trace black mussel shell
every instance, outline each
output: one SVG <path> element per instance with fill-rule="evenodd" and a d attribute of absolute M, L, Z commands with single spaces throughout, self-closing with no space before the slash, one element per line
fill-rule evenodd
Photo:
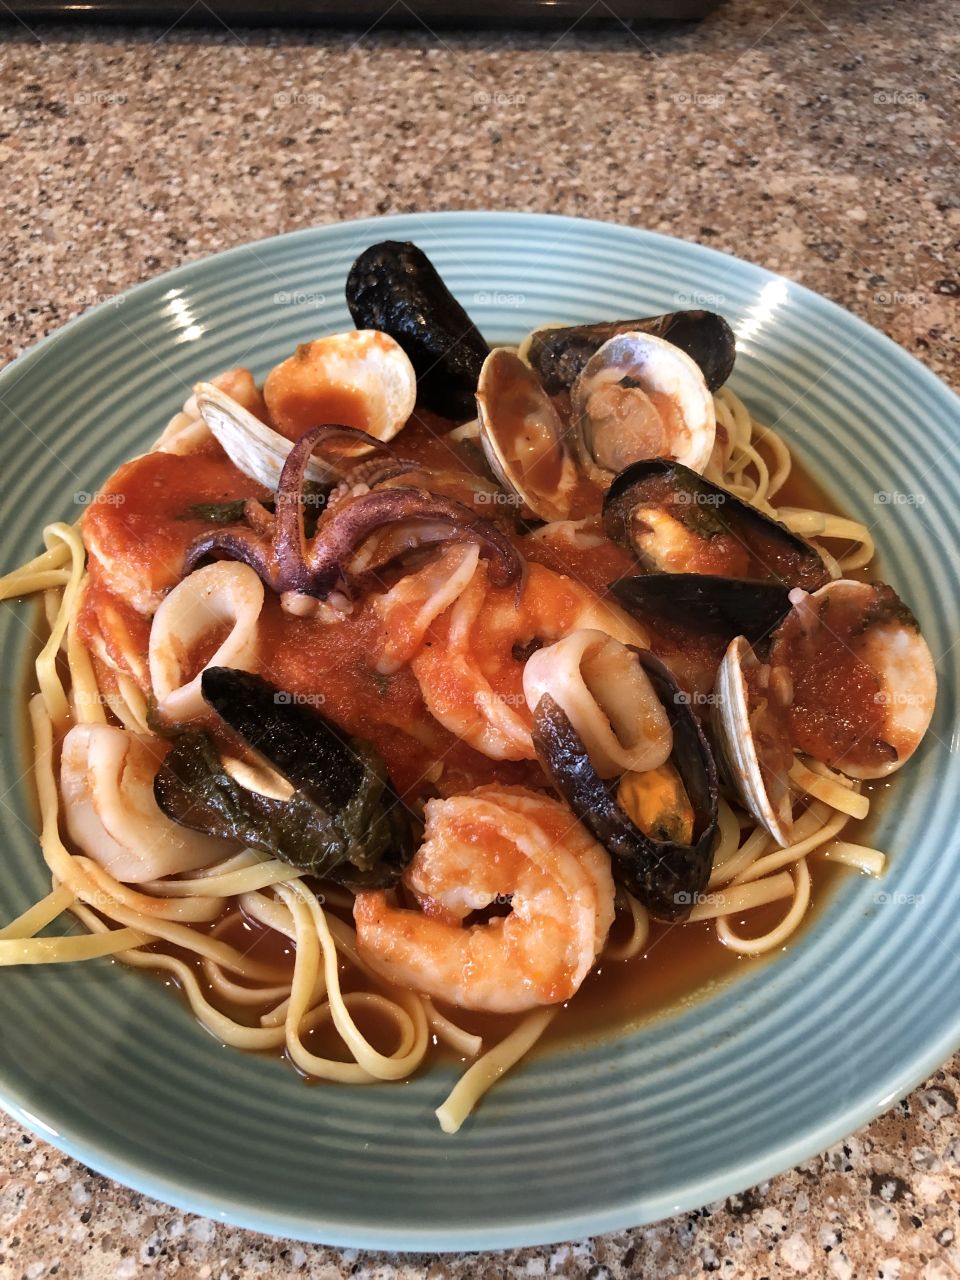
<path fill-rule="evenodd" d="M 208 668 L 200 679 L 204 699 L 239 738 L 272 765 L 294 788 L 285 800 L 247 789 L 225 771 L 214 739 L 200 728 L 188 727 L 178 733 L 154 780 L 154 794 L 160 808 L 173 820 L 191 828 L 234 839 L 283 859 L 301 870 L 353 887 L 389 886 L 396 881 L 414 849 L 410 819 L 390 783 L 382 759 L 370 744 L 345 734 L 312 707 L 257 676 L 231 668 Z"/>
<path fill-rule="evenodd" d="M 718 831 L 718 777 L 712 750 L 691 707 L 668 668 L 648 651 L 637 650 L 643 666 L 669 716 L 674 736 L 673 759 L 695 813 L 694 842 L 690 845 L 652 839 L 636 826 L 595 771 L 583 743 L 566 714 L 548 694 L 541 697 L 534 714 L 533 738 L 540 760 L 561 796 L 593 835 L 611 853 L 613 876 L 658 919 L 672 921 L 684 920 L 709 881 Z"/>
<path fill-rule="evenodd" d="M 807 540 L 726 490 L 673 459 L 644 459 L 628 466 L 615 477 L 604 498 L 603 509 L 604 528 L 610 538 L 643 558 L 643 550 L 633 544 L 632 512 L 639 506 L 662 505 L 708 536 L 711 531 L 728 533 L 750 552 L 752 566 L 749 577 L 813 591 L 825 583 L 829 576 L 821 556 Z M 663 478 L 667 478 L 670 498 L 666 501 L 656 492 Z M 648 485 L 653 492 L 644 494 L 644 486 Z"/>
<path fill-rule="evenodd" d="M 726 382 L 732 371 L 735 359 L 735 336 L 727 321 L 718 314 L 703 310 L 687 310 L 643 319 L 606 322 L 558 328 L 536 330 L 531 337 L 526 357 L 550 395 L 569 390 L 588 361 L 603 343 L 620 333 L 638 331 L 666 340 L 685 352 L 700 368 L 709 389 L 714 391 Z"/>
<path fill-rule="evenodd" d="M 386 241 L 369 247 L 353 263 L 346 281 L 346 301 L 357 328 L 381 330 L 395 339 L 409 356 L 417 375 L 419 401 L 434 412 L 451 419 L 464 420 L 475 416 L 475 393 L 481 369 L 490 348 L 462 306 L 457 302 L 426 255 L 414 243 Z"/>
<path fill-rule="evenodd" d="M 612 583 L 610 589 L 629 613 L 656 626 L 659 622 L 697 629 L 698 634 L 707 631 L 723 640 L 724 644 L 741 634 L 754 646 L 771 634 L 790 610 L 789 588 L 776 583 L 689 573 L 653 573 L 622 578 Z"/>

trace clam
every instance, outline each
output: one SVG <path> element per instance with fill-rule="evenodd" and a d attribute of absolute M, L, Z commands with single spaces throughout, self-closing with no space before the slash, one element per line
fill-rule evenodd
<path fill-rule="evenodd" d="M 640 459 L 671 458 L 699 473 L 707 466 L 715 444 L 716 422 L 713 398 L 697 365 L 684 352 L 662 339 L 638 332 L 625 332 L 610 339 L 590 358 L 571 389 L 572 436 L 585 474 L 606 489 L 615 475 Z"/>
<path fill-rule="evenodd" d="M 902 766 L 916 750 L 931 722 L 938 683 L 933 658 L 912 613 L 889 586 L 842 579 L 830 582 L 812 594 L 797 589 L 789 594 L 793 607 L 771 641 L 770 662 L 773 671 L 791 690 L 789 725 L 793 745 L 811 757 L 856 779 L 883 778 Z"/>
<path fill-rule="evenodd" d="M 194 388 L 198 409 L 204 421 L 236 467 L 245 474 L 271 490 L 276 490 L 285 461 L 293 446 L 292 441 L 261 421 L 213 383 L 201 382 Z M 344 428 L 341 432 L 331 427 L 331 433 L 341 437 L 350 462 L 366 457 L 378 448 L 378 441 L 352 428 Z M 344 468 L 314 456 L 310 460 L 306 472 L 307 480 L 328 485 L 342 476 Z"/>
<path fill-rule="evenodd" d="M 544 326 L 530 333 L 520 346 L 520 355 L 535 371 L 549 394 L 555 395 L 570 389 L 589 360 L 603 344 L 616 335 L 631 332 L 645 333 L 666 340 L 689 356 L 698 366 L 710 391 L 718 389 L 731 375 L 735 358 L 735 335 L 726 320 L 718 314 L 702 310 L 688 310 L 637 320 L 616 321 L 572 326 Z"/>
<path fill-rule="evenodd" d="M 346 283 L 346 301 L 355 324 L 389 334 L 405 350 L 417 374 L 419 398 L 426 407 L 443 416 L 462 422 L 472 416 L 474 397 L 482 364 L 490 349 L 462 306 L 457 302 L 426 255 L 413 243 L 387 241 L 368 247 L 351 266 Z"/>
<path fill-rule="evenodd" d="M 403 428 L 414 410 L 417 388 L 413 365 L 400 345 L 386 333 L 367 329 L 331 334 L 299 345 L 294 353 L 271 370 L 263 385 L 263 397 L 272 422 L 279 432 L 295 441 L 303 432 L 319 424 L 333 423 L 360 429 L 377 440 L 389 441 Z"/>
<path fill-rule="evenodd" d="M 675 460 L 658 458 L 635 462 L 614 478 L 604 501 L 604 526 L 610 538 L 634 552 L 645 570 L 658 573 L 689 573 L 772 582 L 812 590 L 824 584 L 829 574 L 816 547 L 775 520 Z"/>
<path fill-rule="evenodd" d="M 521 501 L 529 514 L 546 521 L 566 520 L 571 515 L 571 504 L 578 481 L 577 467 L 565 440 L 563 424 L 553 403 L 530 368 L 509 348 L 496 348 L 486 357 L 480 374 L 476 395 L 480 439 L 485 457 L 494 475 L 507 491 Z"/>
<path fill-rule="evenodd" d="M 792 830 L 792 804 L 789 774 L 794 758 L 787 707 L 790 694 L 789 683 L 771 671 L 771 667 L 761 663 L 745 637 L 739 635 L 731 641 L 721 662 L 717 676 L 713 709 L 714 738 L 723 771 L 745 807 L 781 847 L 789 844 Z"/>

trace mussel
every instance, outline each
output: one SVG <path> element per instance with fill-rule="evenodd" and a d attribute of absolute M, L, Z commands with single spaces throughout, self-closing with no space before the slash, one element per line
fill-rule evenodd
<path fill-rule="evenodd" d="M 554 786 L 591 833 L 611 852 L 614 877 L 660 919 L 676 922 L 687 917 L 698 896 L 704 892 L 710 876 L 717 835 L 718 784 L 716 767 L 710 745 L 689 703 L 669 669 L 648 651 L 636 650 L 639 660 L 665 711 L 672 729 L 673 745 L 670 760 L 693 812 L 689 840 L 661 839 L 641 829 L 622 806 L 612 788 L 601 779 L 587 749 L 566 712 L 550 694 L 542 694 L 534 712 L 533 736 L 538 755 Z"/>
<path fill-rule="evenodd" d="M 416 371 L 420 402 L 443 417 L 462 421 L 473 417 L 475 392 L 488 345 L 462 306 L 453 297 L 425 253 L 412 243 L 387 241 L 368 247 L 352 264 L 346 282 L 346 301 L 357 328 L 378 330 L 393 337 L 408 355 Z"/>
<path fill-rule="evenodd" d="M 690 573 L 773 582 L 812 591 L 827 581 L 829 572 L 815 547 L 776 521 L 675 460 L 660 458 L 636 462 L 617 475 L 604 498 L 604 526 L 610 538 L 634 552 L 643 568 L 651 572 Z"/>
<path fill-rule="evenodd" d="M 604 343 L 616 335 L 629 332 L 645 333 L 667 341 L 690 357 L 699 366 L 709 390 L 714 391 L 725 383 L 732 371 L 735 358 L 735 339 L 732 329 L 722 316 L 705 310 L 687 310 L 643 319 L 606 322 L 572 326 L 549 326 L 536 329 L 529 335 L 520 348 L 521 355 L 536 372 L 548 393 L 554 395 L 570 389 L 590 359 Z"/>
<path fill-rule="evenodd" d="M 777 583 L 690 573 L 651 573 L 618 579 L 610 585 L 610 590 L 630 613 L 655 627 L 665 626 L 668 631 L 688 629 L 696 633 L 722 637 L 724 644 L 742 634 L 754 645 L 771 633 L 790 610 L 789 589 Z"/>
<path fill-rule="evenodd" d="M 789 775 L 794 759 L 788 716 L 789 683 L 772 673 L 769 665 L 762 664 L 744 636 L 732 640 L 720 664 L 716 683 L 712 717 L 715 741 L 723 772 L 747 809 L 781 846 L 789 845 L 792 829 L 792 801 Z"/>
<path fill-rule="evenodd" d="M 571 432 L 584 472 L 606 489 L 616 475 L 640 459 L 673 458 L 696 472 L 705 470 L 713 451 L 716 433 L 716 419 L 713 399 L 697 365 L 680 349 L 663 340 L 647 334 L 627 331 L 610 339 L 589 359 L 570 390 Z"/>
<path fill-rule="evenodd" d="M 490 469 L 508 494 L 523 504 L 522 514 L 548 521 L 563 520 L 569 518 L 578 481 L 577 465 L 566 443 L 563 423 L 552 401 L 540 385 L 535 374 L 508 348 L 496 348 L 487 356 L 481 371 L 476 394 L 480 440 Z"/>
<path fill-rule="evenodd" d="M 370 744 L 344 734 L 308 702 L 274 686 L 258 676 L 225 667 L 207 667 L 200 678 L 203 700 L 253 756 L 253 763 L 225 759 L 211 735 L 193 726 L 177 736 L 154 779 L 154 796 L 162 812 L 188 828 L 243 841 L 317 876 L 328 876 L 355 888 L 393 884 L 413 851 L 411 824 L 391 785 L 381 758 Z"/>
<path fill-rule="evenodd" d="M 933 658 L 911 611 L 888 585 L 839 579 L 810 594 L 800 590 L 791 592 L 792 609 L 772 639 L 769 658 L 771 669 L 790 689 L 789 724 L 793 745 L 811 757 L 857 779 L 881 778 L 898 769 L 915 751 L 931 722 L 938 684 Z"/>

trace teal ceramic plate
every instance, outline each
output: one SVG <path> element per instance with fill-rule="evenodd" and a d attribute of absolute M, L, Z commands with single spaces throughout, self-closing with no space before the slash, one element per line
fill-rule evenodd
<path fill-rule="evenodd" d="M 881 335 L 822 298 L 763 270 L 704 248 L 624 227 L 542 216 L 466 213 L 399 217 L 316 228 L 233 250 L 148 283 L 74 321 L 0 374 L 3 568 L 35 554 L 44 521 L 76 518 L 82 501 L 120 461 L 144 449 L 200 377 L 242 362 L 262 375 L 299 342 L 350 323 L 342 297 L 346 269 L 359 250 L 381 238 L 414 239 L 426 250 L 489 338 L 513 342 L 540 321 L 575 322 L 703 305 L 724 312 L 738 328 L 740 350 L 733 385 L 761 417 L 777 423 L 815 478 L 874 528 L 886 576 L 916 608 L 939 667 L 940 694 L 934 726 L 875 825 L 875 841 L 893 855 L 883 884 L 850 875 L 797 943 L 774 963 L 754 967 L 713 997 L 631 1035 L 542 1056 L 503 1081 L 457 1137 L 443 1136 L 432 1115 L 455 1075 L 438 1068 L 401 1087 L 308 1087 L 279 1062 L 224 1049 L 195 1023 L 182 1000 L 158 982 L 105 961 L 55 969 L 5 970 L 0 977 L 0 1102 L 24 1125 L 106 1174 L 179 1207 L 286 1237 L 391 1249 L 476 1249 L 554 1241 L 647 1222 L 743 1189 L 816 1153 L 892 1104 L 960 1046 L 960 899 L 956 714 L 960 645 L 958 400 L 928 371 Z M 9 604 L 0 611 L 6 715 L 2 743 L 3 830 L 0 917 L 8 920 L 44 891 L 45 876 L 33 834 L 20 684 L 31 644 L 29 607 Z"/>

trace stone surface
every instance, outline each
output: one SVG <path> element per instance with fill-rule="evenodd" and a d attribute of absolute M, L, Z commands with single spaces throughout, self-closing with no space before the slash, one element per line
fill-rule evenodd
<path fill-rule="evenodd" d="M 956 380 L 960 266 L 956 10 L 947 0 L 870 4 L 729 2 L 700 27 L 578 29 L 547 34 L 325 33 L 8 28 L 0 50 L 0 258 L 4 282 L 0 359 L 9 359 L 74 314 L 158 272 L 249 239 L 323 221 L 428 208 L 505 208 L 560 212 L 632 223 L 726 249 L 804 282 L 879 327 L 941 374 Z M 888 1114 L 824 1156 L 734 1199 L 647 1229 L 549 1248 L 461 1258 L 368 1255 L 275 1241 L 181 1214 L 109 1183 L 4 1121 L 0 1123 L 0 1278 L 226 1278 L 588 1275 L 598 1280 L 630 1276 L 816 1277 L 942 1280 L 959 1274 L 960 1134 L 956 1061 Z"/>

